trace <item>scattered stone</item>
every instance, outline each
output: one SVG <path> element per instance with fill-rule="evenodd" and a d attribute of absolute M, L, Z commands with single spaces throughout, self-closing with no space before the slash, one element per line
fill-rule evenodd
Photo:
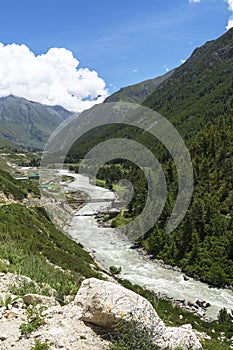
<path fill-rule="evenodd" d="M 166 329 L 164 333 L 164 335 L 168 340 L 166 344 L 166 345 L 172 349 L 175 349 L 180 348 L 183 350 L 198 350 L 202 349 L 202 347 L 198 340 L 196 335 L 195 334 L 192 330 L 181 327 L 166 327 Z"/>
<path fill-rule="evenodd" d="M 35 344 L 35 339 L 38 339 L 41 343 L 48 342 L 49 346 L 51 350 L 59 349 L 68 350 L 80 349 L 85 350 L 107 350 L 109 347 L 109 341 L 103 339 L 93 330 L 97 327 L 92 328 L 83 322 L 84 319 L 98 325 L 100 322 L 102 329 L 116 329 L 117 323 L 123 322 L 128 326 L 132 320 L 148 329 L 155 344 L 162 350 L 169 348 L 174 349 L 178 346 L 184 350 L 200 350 L 201 346 L 198 339 L 204 340 L 211 338 L 206 334 L 192 330 L 191 325 L 184 325 L 181 327 L 166 327 L 153 308 L 147 300 L 115 283 L 111 283 L 94 279 L 89 279 L 84 281 L 76 297 L 74 303 L 71 298 L 66 300 L 67 305 L 63 306 L 59 305 L 55 298 L 49 298 L 39 294 L 26 294 L 23 298 L 13 302 L 15 296 L 11 294 L 12 299 L 11 303 L 6 306 L 0 307 L 0 350 L 31 350 Z M 27 316 L 25 302 L 27 306 L 35 303 L 38 305 L 46 305 L 47 309 L 43 311 L 41 315 L 44 321 L 40 328 L 27 337 L 21 335 L 20 326 L 26 320 Z M 34 283 L 31 279 L 23 276 L 18 276 L 11 273 L 0 273 L 0 291 L 1 295 L 9 294 L 9 288 L 13 285 L 20 286 L 21 284 Z M 192 310 L 196 313 L 204 313 L 206 308 L 209 303 L 203 300 L 190 301 L 188 306 L 182 298 L 173 302 Z M 178 317 L 183 320 L 183 314 Z M 220 336 L 223 340 L 224 333 Z M 108 325 L 105 327 L 104 322 Z"/>
<path fill-rule="evenodd" d="M 57 339 L 55 343 L 58 348 L 64 348 L 65 346 L 63 341 L 59 339 L 58 340 Z"/>
<path fill-rule="evenodd" d="M 50 330 L 49 334 L 55 336 L 64 335 L 64 329 L 62 328 L 52 327 Z"/>
<path fill-rule="evenodd" d="M 188 301 L 188 306 L 192 307 L 196 309 L 200 308 L 199 307 L 196 303 L 197 302 L 192 301 Z"/>
<path fill-rule="evenodd" d="M 55 298 L 42 295 L 34 294 L 28 294 L 23 296 L 23 300 L 26 305 L 40 304 L 41 305 L 50 307 L 53 306 L 58 306 L 59 304 L 55 299 Z"/>
<path fill-rule="evenodd" d="M 195 301 L 198 306 L 205 309 L 211 306 L 209 302 L 206 301 L 201 299 L 198 299 Z"/>
<path fill-rule="evenodd" d="M 74 297 L 70 295 L 66 295 L 68 296 L 65 296 L 64 301 L 65 304 L 71 303 L 73 301 Z"/>
<path fill-rule="evenodd" d="M 204 332 L 200 332 L 196 330 L 193 330 L 194 334 L 195 333 L 199 340 L 203 341 L 207 340 L 211 340 L 211 337 L 205 333 Z"/>
<path fill-rule="evenodd" d="M 185 324 L 180 327 L 182 328 L 192 330 L 192 325 L 190 324 Z"/>
<path fill-rule="evenodd" d="M 18 310 L 19 309 L 14 308 L 10 310 L 6 310 L 6 311 L 4 315 L 7 319 L 15 318 L 19 317 L 20 313 Z"/>
<path fill-rule="evenodd" d="M 0 335 L 0 340 L 3 341 L 7 339 L 7 335 L 3 333 L 1 334 Z"/>

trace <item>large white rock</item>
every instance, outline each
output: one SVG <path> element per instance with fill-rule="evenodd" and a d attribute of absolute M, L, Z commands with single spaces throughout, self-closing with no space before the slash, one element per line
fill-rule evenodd
<path fill-rule="evenodd" d="M 83 311 L 82 318 L 85 321 L 109 328 L 115 329 L 119 325 L 119 321 L 125 321 L 127 322 L 136 321 L 145 325 L 150 325 L 152 320 L 160 328 L 164 330 L 165 326 L 162 320 L 161 320 L 152 306 L 147 300 L 134 292 L 127 289 L 115 283 L 99 280 L 95 278 L 91 278 L 83 281 L 83 282 L 75 298 L 75 303 L 79 306 L 81 306 Z"/>
<path fill-rule="evenodd" d="M 83 282 L 75 298 L 75 303 L 82 308 L 82 317 L 83 321 L 89 322 L 103 327 L 109 330 L 116 330 L 122 327 L 131 324 L 136 325 L 142 325 L 144 329 L 148 330 L 154 343 L 161 349 L 165 349 L 169 346 L 172 350 L 180 346 L 184 350 L 200 350 L 202 347 L 193 331 L 182 327 L 178 328 L 172 327 L 166 327 L 150 303 L 144 298 L 134 292 L 127 289 L 115 283 L 99 280 L 94 278 L 90 278 L 83 281 Z"/>

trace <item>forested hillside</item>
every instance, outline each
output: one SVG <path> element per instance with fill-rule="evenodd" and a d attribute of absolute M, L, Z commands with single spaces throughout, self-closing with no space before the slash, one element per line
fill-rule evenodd
<path fill-rule="evenodd" d="M 158 225 L 150 235 L 143 241 L 143 245 L 157 257 L 173 264 L 177 264 L 190 274 L 216 285 L 233 284 L 233 220 L 232 202 L 233 198 L 233 64 L 233 30 L 230 30 L 217 40 L 206 43 L 203 47 L 196 49 L 191 57 L 186 63 L 176 70 L 172 77 L 161 86 L 145 101 L 145 105 L 160 112 L 171 120 L 176 127 L 185 137 L 191 155 L 194 171 L 195 190 L 192 203 L 183 222 L 173 235 L 165 235 L 162 227 Z"/>
<path fill-rule="evenodd" d="M 195 132 L 205 127 L 208 121 L 213 121 L 218 116 L 232 114 L 233 108 L 233 102 L 232 98 L 233 92 L 233 28 L 218 39 L 208 42 L 203 46 L 195 50 L 191 56 L 185 63 L 175 70 L 174 74 L 156 89 L 154 91 L 143 104 L 148 107 L 160 112 L 174 124 L 186 139 L 192 137 Z"/>
<path fill-rule="evenodd" d="M 73 145 L 68 156 L 67 161 L 75 162 L 84 156 L 88 149 L 101 141 L 115 137 L 125 137 L 141 142 L 156 155 L 163 167 L 168 187 L 168 196 L 164 211 L 154 228 L 141 239 L 140 244 L 144 247 L 156 258 L 162 259 L 167 263 L 180 266 L 188 273 L 214 285 L 221 286 L 233 284 L 233 237 L 232 233 L 233 167 L 233 73 L 233 28 L 218 39 L 207 43 L 202 47 L 195 50 L 191 57 L 168 78 L 157 87 L 143 104 L 161 113 L 171 121 L 183 136 L 190 152 L 194 169 L 194 195 L 189 209 L 183 221 L 177 229 L 171 234 L 165 233 L 165 227 L 175 203 L 177 192 L 177 175 L 174 163 L 166 149 L 149 134 L 133 128 L 117 125 L 100 128 L 94 130 Z M 112 222 L 114 226 L 124 224 L 139 214 L 144 207 L 147 190 L 146 179 L 138 168 L 129 162 L 117 160 L 107 165 L 99 172 L 99 178 L 106 181 L 108 186 L 122 178 L 127 178 L 133 182 L 135 191 L 133 201 L 128 205 L 129 210 L 122 213 Z M 118 97 L 122 100 L 122 89 L 114 98 Z"/>
<path fill-rule="evenodd" d="M 164 234 L 164 223 L 158 223 L 154 229 L 142 241 L 143 246 L 156 257 L 162 259 L 171 264 L 177 264 L 190 274 L 212 284 L 222 286 L 228 284 L 233 284 L 233 236 L 232 232 L 233 224 L 233 159 L 232 155 L 233 151 L 233 118 L 230 116 L 225 118 L 221 117 L 198 133 L 189 144 L 189 149 L 191 154 L 194 170 L 195 187 L 192 202 L 184 220 L 175 232 L 171 234 Z M 174 195 L 170 202 L 174 203 Z"/>

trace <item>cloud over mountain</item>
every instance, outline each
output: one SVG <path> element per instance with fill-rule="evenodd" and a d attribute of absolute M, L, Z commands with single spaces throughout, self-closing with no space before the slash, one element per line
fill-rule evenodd
<path fill-rule="evenodd" d="M 233 26 L 233 0 L 224 0 L 228 3 L 228 7 L 229 9 L 232 13 L 232 14 L 229 19 L 228 22 L 227 26 L 226 27 L 227 30 L 231 29 Z"/>
<path fill-rule="evenodd" d="M 72 52 L 64 48 L 50 48 L 47 53 L 36 56 L 26 45 L 11 44 L 7 45 L 0 43 L 0 96 L 6 96 L 11 94 L 49 105 L 61 105 L 70 110 L 79 112 L 92 106 L 97 103 L 101 103 L 107 96 L 107 90 L 104 80 L 99 77 L 97 71 L 92 71 L 87 68 L 78 68 L 79 62 L 73 55 Z"/>

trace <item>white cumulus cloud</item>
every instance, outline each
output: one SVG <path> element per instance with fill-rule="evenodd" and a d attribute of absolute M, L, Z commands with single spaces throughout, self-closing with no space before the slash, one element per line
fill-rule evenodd
<path fill-rule="evenodd" d="M 78 68 L 79 62 L 73 55 L 72 52 L 64 48 L 50 48 L 47 53 L 36 56 L 26 45 L 11 44 L 7 45 L 0 43 L 0 96 L 6 96 L 11 94 L 49 105 L 61 105 L 72 111 L 80 112 L 91 107 L 97 103 L 101 103 L 108 95 L 105 82 L 98 75 L 97 71 L 92 71 L 87 68 Z"/>
<path fill-rule="evenodd" d="M 231 16 L 228 21 L 228 23 L 226 27 L 227 30 L 231 29 L 232 27 L 233 29 L 233 16 Z"/>
<path fill-rule="evenodd" d="M 228 2 L 229 10 L 233 11 L 233 0 L 226 0 L 227 4 Z"/>
<path fill-rule="evenodd" d="M 228 23 L 226 27 L 227 30 L 231 29 L 233 26 L 233 15 L 231 15 L 228 21 Z M 233 12 L 233 0 L 224 0 L 228 3 L 228 7 L 231 12 Z"/>

